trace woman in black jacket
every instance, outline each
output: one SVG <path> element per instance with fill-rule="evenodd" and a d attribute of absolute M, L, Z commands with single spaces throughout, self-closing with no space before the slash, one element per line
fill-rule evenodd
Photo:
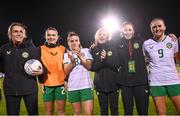
<path fill-rule="evenodd" d="M 43 72 L 39 71 L 33 73 L 34 76 L 29 75 L 24 71 L 24 65 L 28 59 L 38 59 L 38 53 L 35 47 L 32 42 L 32 41 L 26 39 L 26 26 L 21 23 L 13 23 L 9 26 L 8 33 L 8 34 L 10 42 L 0 47 L 0 60 L 2 64 L 3 62 L 3 71 L 1 72 L 4 72 L 5 76 L 3 84 L 4 91 L 6 102 L 6 106 L 7 114 L 10 115 L 19 115 L 21 98 L 22 99 L 23 97 L 25 104 L 26 108 L 29 115 L 37 115 L 38 113 L 38 92 L 37 79 L 34 77 L 37 75 L 39 75 Z"/>
<path fill-rule="evenodd" d="M 95 89 L 96 89 L 100 107 L 101 113 L 101 115 L 108 115 L 108 105 L 110 104 L 111 115 L 118 115 L 118 98 L 119 94 L 118 89 L 119 89 L 116 83 L 117 77 L 117 68 L 119 67 L 118 65 L 119 63 L 115 48 L 110 42 L 109 40 L 110 36 L 109 32 L 106 29 L 102 28 L 101 28 L 96 32 L 95 37 L 95 47 L 91 49 L 91 53 L 93 57 L 93 61 L 91 70 L 95 72 L 94 83 Z"/>
<path fill-rule="evenodd" d="M 118 43 L 117 49 L 119 54 L 119 58 L 121 62 L 121 67 L 119 80 L 118 82 L 121 86 L 121 92 L 124 109 L 124 114 L 127 115 L 133 115 L 133 111 L 134 101 L 135 100 L 137 111 L 139 115 L 148 115 L 149 93 L 148 79 L 147 72 L 145 62 L 143 54 L 142 49 L 143 40 L 138 38 L 134 37 L 134 28 L 132 23 L 128 22 L 124 22 L 122 25 L 122 32 L 123 38 L 120 39 Z"/>

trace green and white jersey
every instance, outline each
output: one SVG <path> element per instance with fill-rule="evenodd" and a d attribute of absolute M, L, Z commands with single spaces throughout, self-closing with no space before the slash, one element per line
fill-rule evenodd
<path fill-rule="evenodd" d="M 91 80 L 89 71 L 81 65 L 80 59 L 76 56 L 78 55 L 73 54 L 73 55 L 75 59 L 75 66 L 72 70 L 69 75 L 68 82 L 68 91 L 80 90 L 82 89 L 91 88 L 93 87 L 92 80 Z M 92 56 L 89 51 L 90 50 L 86 48 L 82 48 L 84 49 L 81 49 L 81 53 L 84 55 L 85 59 L 93 60 Z M 68 54 L 66 53 L 65 52 L 64 57 L 63 63 L 66 64 L 70 63 L 71 62 L 69 58 L 68 59 Z"/>
<path fill-rule="evenodd" d="M 166 37 L 161 41 L 158 42 L 151 38 L 147 40 L 143 43 L 143 52 L 145 56 L 146 56 L 149 63 L 149 68 L 150 74 L 149 72 L 150 85 L 152 86 L 165 85 L 180 84 L 180 79 L 177 72 L 174 59 L 174 54 L 178 52 L 178 41 L 176 40 L 174 40 L 168 36 L 164 36 Z"/>

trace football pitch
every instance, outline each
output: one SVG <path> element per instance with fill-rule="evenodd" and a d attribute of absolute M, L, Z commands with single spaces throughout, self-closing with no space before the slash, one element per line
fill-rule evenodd
<path fill-rule="evenodd" d="M 41 89 L 39 88 L 38 99 L 39 115 L 44 115 L 44 111 L 43 100 L 42 96 Z M 167 115 L 175 115 L 176 113 L 175 109 L 173 105 L 169 99 L 167 98 L 166 102 L 167 110 Z M 95 90 L 94 92 L 94 115 L 100 115 L 100 111 L 97 97 Z M 0 102 L 0 115 L 6 115 L 6 110 L 4 94 L 3 93 L 2 100 Z M 149 113 L 147 114 L 151 115 L 155 115 L 156 114 L 152 98 L 151 97 L 150 95 L 149 108 Z M 73 115 L 73 111 L 70 103 L 67 102 L 66 105 L 66 115 Z M 27 115 L 27 112 L 23 102 L 23 99 L 21 102 L 21 106 L 20 115 Z M 121 96 L 119 96 L 119 114 L 122 115 L 123 115 L 123 108 L 121 98 Z M 0 84 L 1 92 L 3 92 L 2 89 L 3 85 L 2 87 L 2 81 L 4 80 L 0 79 Z M 136 115 L 137 113 L 135 105 L 134 106 L 134 114 Z M 55 116 L 57 113 L 56 108 L 55 110 Z M 93 75 L 92 72 L 91 75 Z"/>

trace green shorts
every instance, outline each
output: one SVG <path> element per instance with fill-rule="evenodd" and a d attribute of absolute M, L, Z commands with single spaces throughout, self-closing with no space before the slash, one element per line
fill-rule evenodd
<path fill-rule="evenodd" d="M 66 94 L 64 86 L 54 86 L 52 87 L 46 86 L 44 87 L 44 91 L 43 98 L 44 102 L 48 101 L 61 100 L 66 100 Z"/>
<path fill-rule="evenodd" d="M 176 84 L 174 85 L 159 86 L 152 86 L 150 87 L 151 93 L 151 94 L 153 97 L 160 96 L 164 96 L 168 95 L 166 96 L 171 97 L 175 96 L 180 95 L 180 84 Z"/>
<path fill-rule="evenodd" d="M 71 103 L 84 101 L 91 100 L 94 98 L 94 94 L 93 91 L 94 93 L 93 89 L 89 88 L 85 89 L 72 91 L 68 91 L 68 93 L 67 98 L 70 103 L 71 101 Z"/>

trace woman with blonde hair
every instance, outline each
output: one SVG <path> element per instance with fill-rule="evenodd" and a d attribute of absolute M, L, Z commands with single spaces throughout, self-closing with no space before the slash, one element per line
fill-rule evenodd
<path fill-rule="evenodd" d="M 110 106 L 111 115 L 117 115 L 119 114 L 118 109 L 118 104 L 119 88 L 116 82 L 117 82 L 118 74 L 119 61 L 118 58 L 116 51 L 116 47 L 112 44 L 110 39 L 111 35 L 106 29 L 102 28 L 101 28 L 99 29 L 98 29 L 95 35 L 95 42 L 94 47 L 91 47 L 91 53 L 93 57 L 93 61 L 91 69 L 91 71 L 95 71 L 94 84 L 96 92 L 96 93 L 98 97 L 100 108 L 101 115 L 108 115 L 108 106 Z"/>

